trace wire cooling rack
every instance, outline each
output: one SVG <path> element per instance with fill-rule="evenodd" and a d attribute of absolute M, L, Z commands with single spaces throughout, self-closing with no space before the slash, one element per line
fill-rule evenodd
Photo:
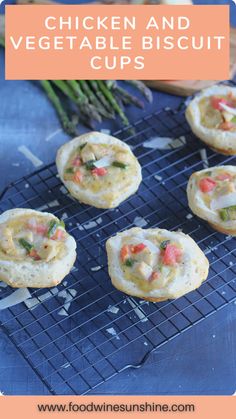
<path fill-rule="evenodd" d="M 186 198 L 186 184 L 192 172 L 214 165 L 233 163 L 235 158 L 221 156 L 208 149 L 190 132 L 183 113 L 166 109 L 145 118 L 134 124 L 136 134 L 132 135 L 128 129 L 120 131 L 114 134 L 129 144 L 143 168 L 143 181 L 138 192 L 114 210 L 101 210 L 83 205 L 71 198 L 57 176 L 56 166 L 52 164 L 16 182 L 5 191 L 0 201 L 0 211 L 16 207 L 23 207 L 49 211 L 65 221 L 68 231 L 75 237 L 78 247 L 77 261 L 72 271 L 58 287 L 46 290 L 30 290 L 32 298 L 7 310 L 0 311 L 1 326 L 52 394 L 85 394 L 126 368 L 140 366 L 151 352 L 218 310 L 236 297 L 236 262 L 235 239 L 215 232 L 208 225 L 190 213 Z M 211 265 L 208 279 L 199 289 L 177 300 L 151 304 L 125 295 L 113 288 L 107 272 L 107 260 L 104 246 L 107 238 L 119 231 L 135 226 L 158 227 L 174 230 L 181 229 L 195 240 L 208 257 Z M 168 149 L 162 150 L 148 147 L 150 140 L 158 136 L 176 138 Z M 0 296 L 6 296 L 13 291 L 9 288 L 1 288 Z"/>

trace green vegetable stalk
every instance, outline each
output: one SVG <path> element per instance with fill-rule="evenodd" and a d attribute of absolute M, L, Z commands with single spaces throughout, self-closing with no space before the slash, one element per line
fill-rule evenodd
<path fill-rule="evenodd" d="M 101 91 L 110 104 L 113 108 L 115 112 L 119 115 L 122 121 L 125 126 L 129 126 L 130 125 L 129 121 L 125 115 L 111 91 L 109 90 L 104 82 L 105 81 L 97 80 L 98 85 Z"/>
<path fill-rule="evenodd" d="M 127 165 L 123 163 L 118 161 L 114 161 L 112 164 L 112 166 L 123 169 L 126 169 Z"/>
<path fill-rule="evenodd" d="M 152 103 L 153 99 L 152 93 L 150 89 L 141 81 L 137 80 L 128 80 L 124 82 L 126 82 L 130 84 L 139 90 L 143 95 L 149 103 Z"/>
<path fill-rule="evenodd" d="M 30 251 L 35 247 L 23 238 L 21 238 L 19 239 L 19 243 L 28 253 L 32 252 Z"/>
<path fill-rule="evenodd" d="M 62 227 L 63 227 L 64 229 L 65 225 L 63 221 L 59 221 L 54 220 L 50 221 L 48 230 L 47 234 L 48 238 L 49 238 L 53 237 L 56 232 L 57 228 L 61 226 Z"/>
<path fill-rule="evenodd" d="M 130 123 L 123 110 L 123 105 L 127 105 L 132 104 L 140 108 L 144 108 L 144 104 L 139 98 L 127 91 L 119 85 L 116 80 L 108 80 L 104 81 L 100 80 L 51 80 L 40 81 L 41 86 L 54 107 L 58 115 L 65 132 L 72 136 L 77 135 L 76 125 L 78 124 L 78 118 L 75 120 L 71 120 L 64 106 L 63 101 L 57 93 L 57 90 L 78 108 L 80 121 L 94 130 L 93 121 L 101 122 L 104 119 L 114 119 L 118 113 L 124 126 L 129 127 Z M 143 82 L 134 80 L 124 81 L 130 84 L 140 92 L 150 103 L 152 100 L 152 94 L 149 88 Z M 0 34 L 0 46 L 5 47 L 5 38 Z"/>
<path fill-rule="evenodd" d="M 61 121 L 63 127 L 65 131 L 66 132 L 70 135 L 75 136 L 73 135 L 77 135 L 77 131 L 75 125 L 69 118 L 59 98 L 55 92 L 50 81 L 44 80 L 39 82 L 47 95 L 50 101 L 51 101 L 55 108 Z"/>
<path fill-rule="evenodd" d="M 227 221 L 236 220 L 236 205 L 232 205 L 234 206 L 231 206 L 224 208 L 220 210 L 219 211 L 219 215 L 222 221 Z"/>
<path fill-rule="evenodd" d="M 114 113 L 109 112 L 104 106 L 102 102 L 97 98 L 93 90 L 91 89 L 89 84 L 88 81 L 81 80 L 77 82 L 81 85 L 80 86 L 86 96 L 87 94 L 88 100 L 89 98 L 90 103 L 94 104 L 94 106 L 97 110 L 97 111 L 101 116 L 106 118 L 109 119 L 114 119 Z"/>
<path fill-rule="evenodd" d="M 1 45 L 4 49 L 5 47 L 5 38 L 2 36 L 0 36 L 0 47 Z"/>

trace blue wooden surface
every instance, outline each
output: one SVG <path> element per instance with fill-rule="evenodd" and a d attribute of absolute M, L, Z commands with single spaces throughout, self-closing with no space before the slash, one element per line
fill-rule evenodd
<path fill-rule="evenodd" d="M 236 319 L 236 305 L 233 303 L 164 346 L 153 354 L 141 369 L 126 371 L 98 388 L 95 393 L 110 394 L 233 394 L 236 390 L 236 337 L 235 333 Z M 0 170 L 0 191 L 10 182 L 34 170 L 33 166 L 18 150 L 19 145 L 25 145 L 46 164 L 54 159 L 57 147 L 69 138 L 60 129 L 57 116 L 44 95 L 35 83 L 24 81 L 4 82 L 4 55 L 1 49 L 0 54 L 0 154 L 1 159 Z M 47 390 L 18 352 L 0 329 L 0 390 L 7 394 L 47 394 Z M 128 115 L 131 120 L 136 120 L 146 114 L 166 106 L 175 107 L 181 102 L 182 98 L 155 92 L 153 104 L 147 106 L 144 112 L 133 108 L 128 109 Z M 236 9 L 232 1 L 195 1 L 200 4 L 210 4 L 214 3 L 225 4 L 231 3 L 232 19 L 236 18 Z M 117 125 L 110 126 L 106 123 L 106 127 L 116 129 Z"/>

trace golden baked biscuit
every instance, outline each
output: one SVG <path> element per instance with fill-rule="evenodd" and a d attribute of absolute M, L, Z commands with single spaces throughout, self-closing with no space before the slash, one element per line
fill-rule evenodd
<path fill-rule="evenodd" d="M 0 280 L 5 282 L 12 287 L 27 287 L 42 288 L 55 286 L 60 283 L 63 279 L 70 271 L 76 259 L 76 243 L 73 237 L 66 232 L 64 224 L 56 217 L 49 213 L 45 213 L 29 209 L 18 209 L 6 211 L 0 215 Z"/>
<path fill-rule="evenodd" d="M 236 89 L 229 86 L 220 85 L 216 85 L 200 92 L 189 104 L 186 111 L 186 118 L 194 134 L 217 152 L 228 155 L 236 155 Z"/>
<path fill-rule="evenodd" d="M 209 222 L 216 230 L 229 235 L 236 235 L 236 167 L 228 165 L 229 166 L 223 166 L 213 167 L 193 173 L 188 181 L 187 192 L 189 206 L 193 212 L 201 218 Z"/>
<path fill-rule="evenodd" d="M 191 237 L 180 232 L 173 232 L 159 228 L 149 229 L 135 228 L 119 233 L 107 241 L 106 246 L 108 257 L 108 268 L 112 283 L 118 289 L 129 295 L 130 295 L 154 302 L 177 298 L 199 287 L 203 281 L 207 278 L 209 266 L 208 260 L 195 242 Z"/>
<path fill-rule="evenodd" d="M 116 207 L 123 201 L 136 192 L 142 179 L 141 168 L 136 158 L 127 144 L 111 136 L 98 132 L 90 132 L 74 139 L 62 146 L 57 153 L 56 162 L 60 178 L 71 194 L 74 197 L 83 203 L 91 205 L 98 208 L 112 208 Z"/>

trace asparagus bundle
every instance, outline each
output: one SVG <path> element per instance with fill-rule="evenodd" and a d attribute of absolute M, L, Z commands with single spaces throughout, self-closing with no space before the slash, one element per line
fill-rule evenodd
<path fill-rule="evenodd" d="M 67 80 L 45 80 L 39 82 L 55 109 L 61 122 L 62 126 L 66 133 L 72 136 L 77 134 L 77 128 L 78 120 L 90 128 L 94 129 L 94 122 L 100 122 L 105 119 L 114 119 L 118 114 L 124 127 L 129 127 L 129 121 L 124 111 L 124 106 L 132 104 L 140 108 L 144 108 L 144 103 L 136 96 L 128 91 L 115 80 Z M 140 92 L 148 102 L 152 102 L 152 93 L 143 82 L 139 81 L 128 80 L 122 83 L 127 83 Z M 0 46 L 5 46 L 5 39 L 0 35 Z M 77 118 L 72 118 L 71 113 L 77 115 Z M 68 103 L 70 112 L 68 110 Z M 64 100 L 66 97 L 67 101 Z"/>

